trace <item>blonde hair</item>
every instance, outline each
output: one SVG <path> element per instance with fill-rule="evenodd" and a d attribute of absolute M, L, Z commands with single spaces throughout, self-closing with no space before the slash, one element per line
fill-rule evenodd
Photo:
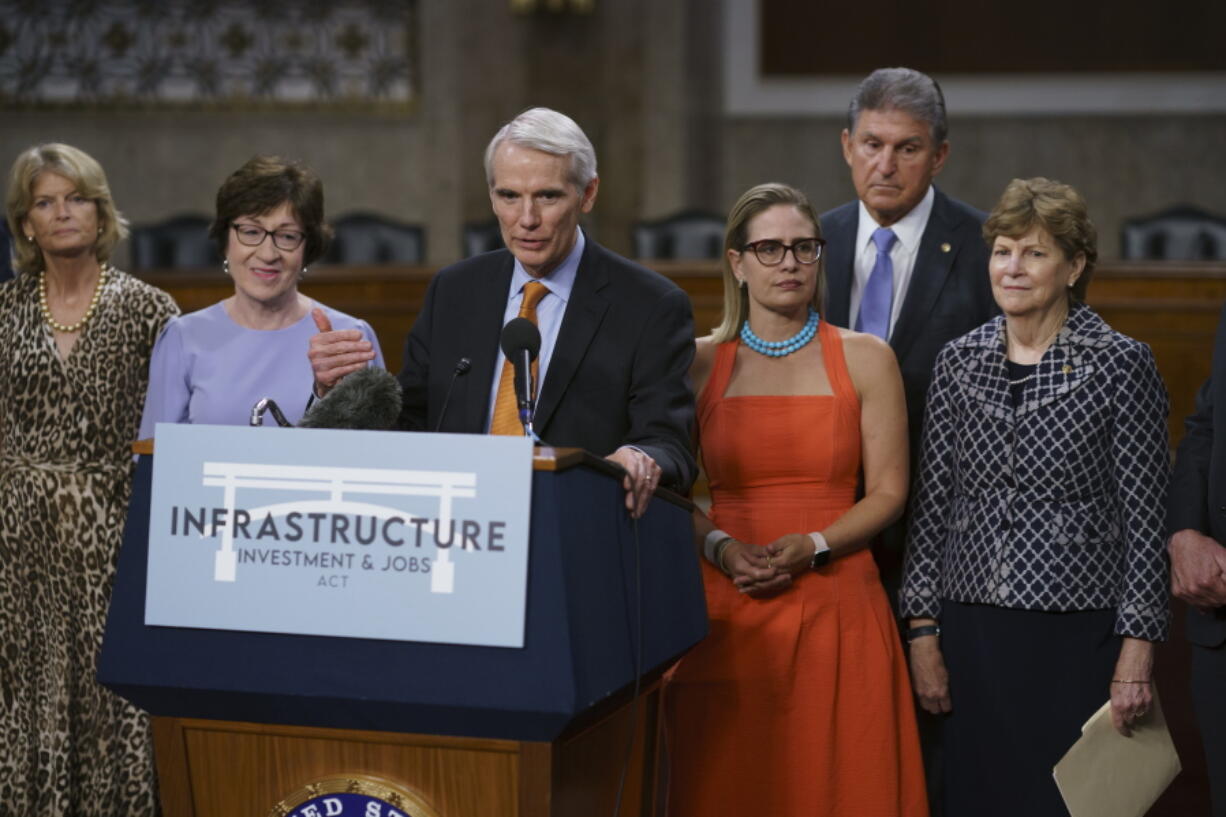
<path fill-rule="evenodd" d="M 754 187 L 744 193 L 733 206 L 726 223 L 722 269 L 724 289 L 724 306 L 722 321 L 712 332 L 712 340 L 718 344 L 735 339 L 748 315 L 748 291 L 741 287 L 734 274 L 728 256 L 728 250 L 742 251 L 747 241 L 750 222 L 758 215 L 776 205 L 793 206 L 814 225 L 814 237 L 822 238 L 819 220 L 807 197 L 800 191 L 783 183 L 765 183 Z M 824 295 L 824 256 L 817 261 L 816 282 L 811 306 L 821 315 Z"/>
<path fill-rule="evenodd" d="M 983 235 L 990 250 L 997 237 L 1020 238 L 1037 225 L 1050 234 L 1070 262 L 1080 254 L 1085 258 L 1085 264 L 1081 274 L 1069 290 L 1070 300 L 1076 303 L 1084 301 L 1097 258 L 1096 229 L 1089 217 L 1085 200 L 1074 187 L 1041 177 L 1027 179 L 1012 179 L 983 226 Z"/>
<path fill-rule="evenodd" d="M 93 249 L 99 264 L 106 264 L 117 243 L 128 235 L 128 223 L 114 205 L 105 173 L 99 163 L 87 153 L 69 145 L 58 143 L 48 143 L 29 148 L 19 155 L 11 169 L 6 199 L 6 218 L 12 236 L 16 271 L 24 273 L 38 272 L 46 266 L 42 251 L 34 242 L 27 240 L 22 225 L 33 203 L 33 188 L 40 174 L 45 171 L 57 174 L 72 182 L 78 193 L 96 203 L 99 234 Z"/>

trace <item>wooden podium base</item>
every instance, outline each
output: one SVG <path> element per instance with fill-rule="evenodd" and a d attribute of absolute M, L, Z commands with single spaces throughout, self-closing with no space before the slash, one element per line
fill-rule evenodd
<path fill-rule="evenodd" d="M 272 814 L 277 804 L 319 779 L 365 774 L 388 780 L 420 796 L 438 817 L 586 817 L 612 815 L 618 784 L 626 759 L 632 716 L 637 725 L 619 816 L 657 814 L 659 687 L 657 683 L 641 694 L 637 711 L 629 701 L 582 729 L 548 743 L 156 717 L 152 720 L 164 817 L 262 817 Z"/>

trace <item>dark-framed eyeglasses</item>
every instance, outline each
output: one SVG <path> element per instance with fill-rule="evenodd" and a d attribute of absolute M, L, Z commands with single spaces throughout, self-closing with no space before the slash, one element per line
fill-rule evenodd
<path fill-rule="evenodd" d="M 238 241 L 243 245 L 253 247 L 261 245 L 267 236 L 272 236 L 272 240 L 275 247 L 283 251 L 290 252 L 295 250 L 302 245 L 306 237 L 305 232 L 291 229 L 266 230 L 256 225 L 231 223 L 231 227 L 234 231 Z"/>
<path fill-rule="evenodd" d="M 820 258 L 826 240 L 819 238 L 811 238 L 797 241 L 790 245 L 771 239 L 760 240 L 746 244 L 742 247 L 742 251 L 752 250 L 759 262 L 767 266 L 772 266 L 781 264 L 787 251 L 791 250 L 796 261 L 801 264 L 813 264 Z"/>

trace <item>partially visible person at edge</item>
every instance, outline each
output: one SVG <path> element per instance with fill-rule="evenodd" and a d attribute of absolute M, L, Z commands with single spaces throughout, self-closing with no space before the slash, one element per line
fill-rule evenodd
<path fill-rule="evenodd" d="M 484 164 L 489 196 L 506 248 L 469 258 L 439 271 L 432 280 L 407 342 L 399 380 L 403 391 L 402 429 L 463 433 L 524 434 L 516 410 L 510 367 L 498 344 L 503 326 L 519 315 L 537 324 L 541 337 L 536 378 L 535 432 L 550 445 L 581 447 L 624 468 L 625 505 L 632 516 L 642 516 L 658 484 L 687 493 L 697 470 L 689 445 L 694 401 L 685 376 L 693 355 L 693 325 L 689 297 L 673 282 L 598 245 L 579 227 L 580 216 L 593 210 L 600 184 L 594 147 L 576 122 L 558 111 L 533 107 L 504 125 L 487 144 Z M 324 396 L 341 378 L 369 360 L 371 350 L 353 332 L 333 331 L 322 325 L 310 348 L 317 396 Z M 472 366 L 464 378 L 453 378 L 458 361 L 468 359 Z"/>
<path fill-rule="evenodd" d="M 1191 645 L 1191 692 L 1209 774 L 1213 817 L 1226 817 L 1226 469 L 1226 308 L 1222 310 L 1214 345 L 1210 377 L 1198 392 L 1195 412 L 1185 420 L 1186 433 L 1179 446 L 1169 496 L 1167 522 L 1173 594 L 1191 606 L 1186 615 L 1186 636 Z"/>
<path fill-rule="evenodd" d="M 370 365 L 384 366 L 376 335 L 366 322 L 324 306 L 299 292 L 299 285 L 309 266 L 323 255 L 332 231 L 325 222 L 323 184 L 311 169 L 277 156 L 256 156 L 230 175 L 217 191 L 215 217 L 209 232 L 223 259 L 223 269 L 234 281 L 234 294 L 221 302 L 171 321 L 154 349 L 140 437 L 153 437 L 157 422 L 247 425 L 254 405 L 264 397 L 272 398 L 290 423 L 297 423 L 305 412 L 313 375 L 306 351 L 321 319 L 338 328 L 356 331 L 372 351 Z M 265 424 L 275 421 L 265 414 Z"/>
<path fill-rule="evenodd" d="M 674 668 L 666 690 L 671 816 L 731 814 L 924 817 L 928 811 L 912 698 L 899 634 L 867 544 L 903 511 L 907 490 L 907 426 L 902 383 L 893 353 L 885 342 L 871 335 L 838 328 L 821 319 L 823 240 L 815 213 L 802 193 L 784 184 L 764 184 L 747 191 L 730 211 L 725 238 L 723 320 L 710 336 L 699 339 L 691 375 L 698 394 L 698 442 L 713 496 L 710 514 L 695 513 L 695 540 L 705 557 L 702 568 L 711 627 L 709 635 Z"/>
<path fill-rule="evenodd" d="M 4 221 L 0 221 L 0 283 L 13 278 L 12 261 L 11 257 L 12 251 L 11 237 L 9 233 L 7 225 Z"/>
<path fill-rule="evenodd" d="M 46 817 L 99 817 L 155 815 L 158 811 L 150 730 L 146 716 L 95 681 L 95 669 L 131 485 L 132 455 L 154 342 L 168 320 L 179 311 L 170 297 L 109 265 L 110 253 L 128 232 L 98 162 L 80 150 L 64 144 L 43 144 L 21 153 L 12 167 L 6 199 L 7 224 L 15 239 L 16 277 L 0 286 L 0 323 L 6 330 L 0 353 L 0 648 L 5 656 L 0 662 L 0 811 Z"/>
<path fill-rule="evenodd" d="M 1124 735 L 1151 710 L 1154 642 L 1165 639 L 1170 619 L 1162 518 L 1168 485 L 1167 396 L 1148 347 L 1113 330 L 1083 302 L 1097 256 L 1095 232 L 1082 197 L 1070 186 L 1035 177 L 1011 182 L 984 226 L 993 294 L 1004 315 L 945 346 L 938 358 L 929 397 L 901 598 L 909 636 L 914 689 L 926 711 L 942 714 L 946 817 L 1067 815 L 1050 770 L 1080 735 L 1080 727 L 1109 698 L 1115 727 Z"/>

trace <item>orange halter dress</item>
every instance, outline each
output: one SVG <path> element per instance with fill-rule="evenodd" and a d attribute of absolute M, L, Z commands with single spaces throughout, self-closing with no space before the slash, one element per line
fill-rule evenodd
<path fill-rule="evenodd" d="M 898 633 L 870 551 L 865 549 L 795 577 L 792 587 L 771 598 L 755 599 L 740 593 L 721 571 L 702 561 L 711 633 L 671 671 L 665 697 L 669 759 L 669 814 L 673 817 L 706 817 L 717 814 L 853 817 L 926 817 L 928 809 L 910 685 Z M 712 374 L 698 401 L 700 445 L 712 495 L 711 517 L 717 527 L 745 542 L 763 546 L 786 534 L 823 530 L 855 504 L 861 464 L 860 403 L 846 367 L 839 330 L 822 321 L 818 336 L 833 395 L 724 396 L 733 368 L 738 342 L 718 346 Z"/>

